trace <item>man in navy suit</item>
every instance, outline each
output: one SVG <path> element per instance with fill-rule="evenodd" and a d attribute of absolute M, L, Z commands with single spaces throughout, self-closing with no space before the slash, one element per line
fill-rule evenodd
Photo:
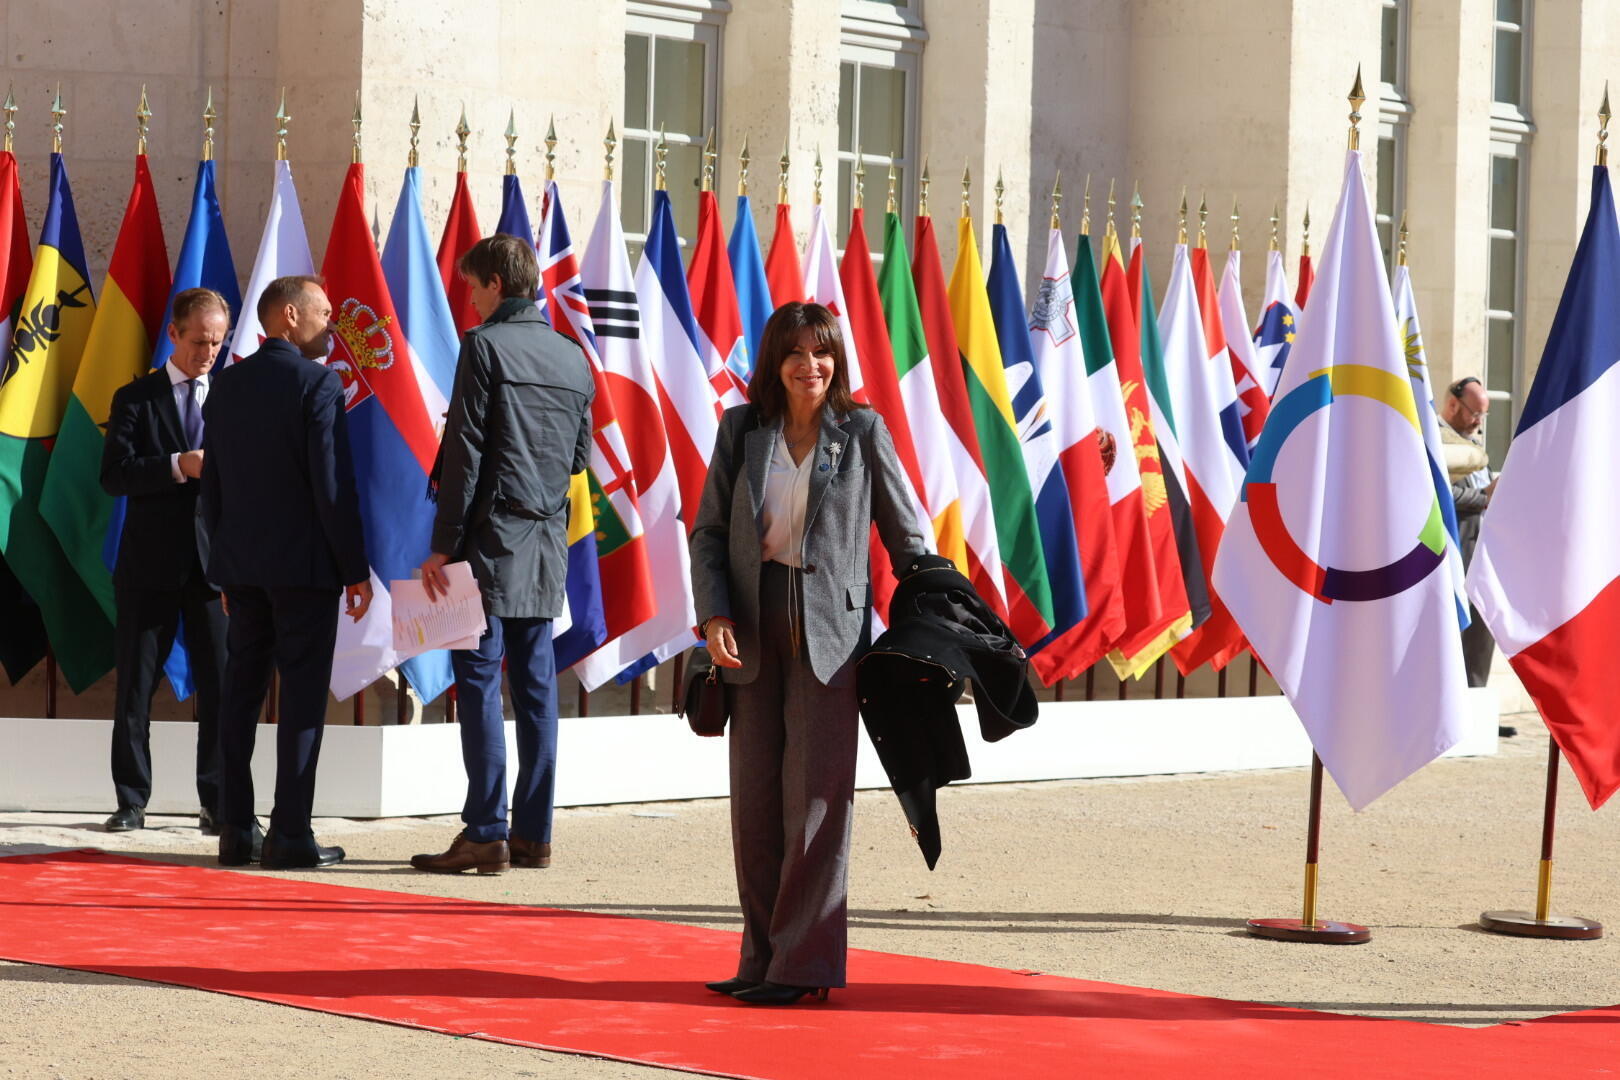
<path fill-rule="evenodd" d="M 142 828 L 152 786 L 148 719 L 154 691 L 182 620 L 197 698 L 196 781 L 200 808 L 199 825 L 205 834 L 217 834 L 219 768 L 217 722 L 224 665 L 226 626 L 218 592 L 206 580 L 207 538 L 196 528 L 196 509 L 204 456 L 202 406 L 210 386 L 210 371 L 230 327 L 230 309 L 224 297 L 209 288 L 193 288 L 176 294 L 167 333 L 174 351 L 166 364 L 117 390 L 110 411 L 99 478 L 107 494 L 128 500 L 113 576 L 117 607 L 116 638 L 117 690 L 110 761 L 118 808 L 105 824 L 109 832 Z"/>
<path fill-rule="evenodd" d="M 342 848 L 319 846 L 310 830 L 315 781 L 341 604 L 357 623 L 364 615 L 372 596 L 339 375 L 319 362 L 329 352 L 331 306 L 318 277 L 296 276 L 273 280 L 258 300 L 258 316 L 268 338 L 257 352 L 219 374 L 208 398 L 200 512 L 211 539 L 209 579 L 223 587 L 230 621 L 220 736 L 222 762 L 220 864 L 245 865 L 257 858 L 267 870 L 332 865 L 345 857 Z M 275 800 L 268 834 L 260 838 L 253 812 L 251 762 L 257 723 L 274 665 L 280 676 Z"/>

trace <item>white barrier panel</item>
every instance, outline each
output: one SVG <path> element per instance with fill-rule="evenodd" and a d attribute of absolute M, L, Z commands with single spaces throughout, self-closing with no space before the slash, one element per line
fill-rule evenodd
<path fill-rule="evenodd" d="M 1025 781 L 1258 769 L 1305 765 L 1311 753 L 1304 731 L 1283 697 L 1042 703 L 1038 724 L 992 745 L 980 740 L 972 706 L 959 708 L 975 782 Z M 562 717 L 556 797 L 558 806 L 657 801 L 723 796 L 728 792 L 727 741 L 695 737 L 677 716 Z M 315 806 L 316 815 L 363 818 L 444 814 L 459 812 L 466 792 L 457 724 L 366 727 L 328 726 L 324 733 Z M 115 807 L 109 765 L 111 721 L 0 718 L 0 810 L 109 812 Z M 152 723 L 154 786 L 151 813 L 195 813 L 194 724 Z M 1495 754 L 1497 739 L 1497 693 L 1489 688 L 1469 691 L 1470 725 L 1465 739 L 1448 756 Z M 276 728 L 260 725 L 254 767 L 258 813 L 268 815 L 274 782 Z M 862 736 L 856 783 L 864 789 L 888 786 L 869 740 Z M 509 761 L 515 774 L 516 751 L 510 722 L 507 727 Z"/>

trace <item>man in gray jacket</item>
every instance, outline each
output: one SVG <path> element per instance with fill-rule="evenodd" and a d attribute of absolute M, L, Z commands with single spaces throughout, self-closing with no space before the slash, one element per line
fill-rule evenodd
<path fill-rule="evenodd" d="M 468 791 L 462 817 L 465 827 L 445 853 L 413 856 L 412 866 L 426 871 L 498 873 L 510 868 L 549 866 L 556 750 L 557 698 L 551 620 L 563 613 L 570 476 L 585 469 L 589 461 L 594 380 L 579 346 L 551 329 L 533 301 L 540 275 L 533 248 L 518 238 L 498 234 L 476 243 L 457 262 L 483 323 L 464 335 L 446 426 L 433 478 L 438 508 L 422 578 L 431 597 L 445 591 L 444 564 L 465 558 L 482 590 L 488 626 L 476 649 L 453 652 Z M 519 763 L 509 829 L 501 677 L 504 657 L 514 702 Z"/>

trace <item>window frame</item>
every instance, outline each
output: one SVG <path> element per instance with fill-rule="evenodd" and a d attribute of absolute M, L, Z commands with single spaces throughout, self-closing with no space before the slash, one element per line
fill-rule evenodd
<path fill-rule="evenodd" d="M 1491 116 L 1493 128 L 1533 130 L 1533 122 L 1528 102 L 1532 81 L 1532 41 L 1534 17 L 1534 0 L 1523 0 L 1523 17 L 1521 22 L 1513 23 L 1496 18 L 1493 0 L 1492 27 L 1492 51 L 1490 68 L 1491 88 Z M 1518 32 L 1520 49 L 1520 103 L 1499 102 L 1495 97 L 1497 67 L 1496 42 L 1500 30 L 1509 30 Z"/>
<path fill-rule="evenodd" d="M 1410 105 L 1408 95 L 1410 72 L 1409 58 L 1410 50 L 1410 0 L 1381 0 L 1380 11 L 1394 9 L 1397 13 L 1397 23 L 1395 47 L 1395 83 L 1382 81 L 1382 57 L 1380 57 L 1380 75 L 1382 88 L 1381 107 L 1382 111 L 1390 111 L 1390 104 Z"/>
<path fill-rule="evenodd" d="M 922 55 L 928 36 L 921 22 L 921 0 L 909 0 L 905 7 L 866 0 L 844 0 L 839 59 L 841 85 L 843 64 L 856 65 L 850 114 L 855 129 L 850 151 L 842 150 L 842 132 L 834 149 L 832 185 L 838 189 L 841 166 L 850 165 L 849 190 L 839 190 L 838 209 L 841 217 L 853 209 L 855 188 L 854 168 L 858 159 L 866 165 L 865 203 L 869 209 L 875 197 L 886 213 L 888 168 L 892 162 L 903 169 L 905 180 L 897 191 L 897 211 L 903 222 L 915 214 L 921 108 Z M 861 68 L 900 70 L 906 78 L 902 108 L 903 146 L 874 149 L 863 145 L 860 135 Z M 839 221 L 839 234 L 833 238 L 837 255 L 841 260 L 847 235 L 847 221 Z M 881 244 L 874 244 L 871 249 L 874 266 L 882 262 Z"/>
<path fill-rule="evenodd" d="M 1526 133 L 1493 130 L 1488 152 L 1491 162 L 1500 157 L 1512 158 L 1518 165 L 1513 230 L 1498 228 L 1490 220 L 1489 211 L 1494 210 L 1487 199 L 1486 245 L 1485 332 L 1484 361 L 1481 374 L 1487 397 L 1495 407 L 1504 402 L 1508 410 L 1508 433 L 1503 444 L 1503 457 L 1516 424 L 1525 371 L 1524 336 L 1526 241 L 1530 141 Z M 1514 239 L 1514 286 L 1511 310 L 1491 308 L 1490 242 L 1496 239 Z M 1490 349 L 1492 325 L 1504 321 L 1511 323 L 1511 356 L 1509 360 L 1509 390 L 1493 389 Z M 1499 468 L 1502 462 L 1493 456 L 1492 467 Z M 1489 422 L 1487 418 L 1487 446 L 1491 442 Z"/>
<path fill-rule="evenodd" d="M 1393 160 L 1392 164 L 1390 210 L 1387 221 L 1390 231 L 1391 242 L 1387 257 L 1387 271 L 1392 278 L 1399 258 L 1399 230 L 1406 208 L 1406 170 L 1407 166 L 1409 126 L 1404 115 L 1400 116 L 1381 115 L 1377 135 L 1380 157 L 1383 152 L 1382 142 L 1387 139 L 1392 142 Z M 1387 223 L 1377 208 L 1377 192 L 1375 184 L 1374 201 L 1375 227 Z"/>

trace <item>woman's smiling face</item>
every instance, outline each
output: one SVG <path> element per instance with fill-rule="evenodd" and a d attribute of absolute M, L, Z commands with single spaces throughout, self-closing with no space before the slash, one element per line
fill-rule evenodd
<path fill-rule="evenodd" d="M 781 378 L 788 395 L 790 406 L 817 408 L 823 403 L 831 385 L 835 361 L 830 349 L 819 343 L 814 329 L 808 328 L 801 330 L 796 344 L 783 360 L 780 369 Z"/>

